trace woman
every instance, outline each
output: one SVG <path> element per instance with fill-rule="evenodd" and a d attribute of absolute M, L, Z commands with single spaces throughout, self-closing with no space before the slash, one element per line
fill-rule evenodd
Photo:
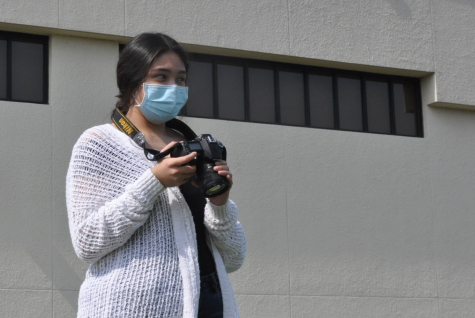
<path fill-rule="evenodd" d="M 230 187 L 225 193 L 206 200 L 191 179 L 195 171 L 195 166 L 186 165 L 197 153 L 177 158 L 166 157 L 157 161 L 151 161 L 145 157 L 143 149 L 114 125 L 107 124 L 88 129 L 81 136 L 74 147 L 67 177 L 66 193 L 70 230 L 74 248 L 79 258 L 90 264 L 85 280 L 80 289 L 78 317 L 238 317 L 237 310 L 227 273 L 237 270 L 242 264 L 245 252 L 245 240 L 242 228 L 237 219 L 236 205 L 228 199 Z M 117 81 L 120 93 L 117 108 L 145 136 L 145 147 L 161 151 L 168 149 L 178 141 L 185 140 L 182 134 L 166 126 L 165 122 L 175 117 L 187 98 L 186 75 L 188 64 L 187 55 L 176 41 L 163 34 L 144 33 L 134 38 L 122 51 L 117 67 Z M 232 176 L 226 161 L 217 161 L 214 170 L 220 175 L 226 177 L 232 187 Z"/>

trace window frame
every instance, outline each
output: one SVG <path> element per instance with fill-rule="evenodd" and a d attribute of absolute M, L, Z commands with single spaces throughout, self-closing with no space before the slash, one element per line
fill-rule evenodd
<path fill-rule="evenodd" d="M 21 103 L 42 104 L 49 104 L 49 37 L 47 36 L 14 32 L 4 31 L 0 31 L 0 36 L 5 36 L 7 47 L 7 67 L 6 90 L 6 98 L 0 98 L 0 101 L 17 102 Z M 12 56 L 12 41 L 16 40 L 20 40 L 31 43 L 33 42 L 40 43 L 43 47 L 43 99 L 41 102 L 29 101 L 24 101 L 12 99 L 12 79 L 13 75 L 12 64 L 13 57 Z"/>
<path fill-rule="evenodd" d="M 334 130 L 350 131 L 386 135 L 393 135 L 407 137 L 424 137 L 422 122 L 422 114 L 421 87 L 419 78 L 346 70 L 304 65 L 243 58 L 222 56 L 197 53 L 190 53 L 190 61 L 207 62 L 212 64 L 213 76 L 212 91 L 213 89 L 213 117 L 197 116 L 191 116 L 189 117 L 228 120 L 241 122 L 262 123 L 250 120 L 249 77 L 249 67 L 262 65 L 267 68 L 272 67 L 274 72 L 274 83 L 275 123 L 264 122 L 266 124 Z M 219 117 L 218 91 L 217 74 L 217 65 L 220 63 L 230 64 L 240 63 L 243 68 L 244 98 L 245 120 L 223 119 Z M 281 120 L 281 104 L 279 76 L 279 70 L 290 69 L 301 70 L 304 80 L 304 103 L 305 125 L 300 125 L 284 124 Z M 313 74 L 328 74 L 332 79 L 333 112 L 334 122 L 333 128 L 323 127 L 316 127 L 311 125 L 310 108 L 310 98 L 309 75 Z M 375 132 L 368 131 L 368 121 L 366 87 L 366 81 L 376 77 L 382 78 L 388 81 L 388 87 L 390 126 L 389 133 Z M 362 130 L 340 129 L 340 123 L 339 105 L 338 94 L 338 78 L 346 76 L 359 79 L 361 90 L 362 124 Z M 396 127 L 394 89 L 394 82 L 400 82 L 407 83 L 414 87 L 416 95 L 415 106 L 415 135 L 410 136 L 401 134 L 396 134 Z M 187 116 L 187 108 L 186 104 L 180 114 L 182 116 Z"/>

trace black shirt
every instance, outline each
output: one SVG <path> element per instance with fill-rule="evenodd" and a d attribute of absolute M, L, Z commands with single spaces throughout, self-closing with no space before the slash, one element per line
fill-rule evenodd
<path fill-rule="evenodd" d="M 207 201 L 201 192 L 198 187 L 192 186 L 192 178 L 179 187 L 191 211 L 195 226 L 198 251 L 198 260 L 200 271 L 200 276 L 210 274 L 216 271 L 213 256 L 206 242 L 205 236 L 206 234 L 206 229 L 204 225 L 204 211 Z"/>

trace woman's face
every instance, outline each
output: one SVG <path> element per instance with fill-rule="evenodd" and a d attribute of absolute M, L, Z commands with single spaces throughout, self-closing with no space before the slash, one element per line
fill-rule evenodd
<path fill-rule="evenodd" d="M 171 51 L 168 51 L 158 56 L 154 61 L 148 71 L 146 78 L 144 79 L 144 83 L 158 85 L 169 85 L 186 86 L 186 69 L 184 64 L 177 54 Z M 139 104 L 141 104 L 143 97 L 143 88 L 141 85 L 137 91 L 136 99 Z"/>

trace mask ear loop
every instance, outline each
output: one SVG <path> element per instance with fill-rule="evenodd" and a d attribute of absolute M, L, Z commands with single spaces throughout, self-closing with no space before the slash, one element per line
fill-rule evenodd
<path fill-rule="evenodd" d="M 134 100 L 137 104 L 133 106 L 139 107 L 141 106 L 141 102 L 140 105 L 136 99 L 137 89 L 133 95 Z M 144 86 L 144 82 L 141 86 L 143 87 Z M 145 96 L 145 91 L 143 88 L 144 94 Z M 142 101 L 143 103 L 143 100 Z"/>
<path fill-rule="evenodd" d="M 134 106 L 139 107 L 142 105 L 140 104 L 139 104 L 135 97 L 135 93 L 134 96 L 133 96 L 136 103 Z"/>

